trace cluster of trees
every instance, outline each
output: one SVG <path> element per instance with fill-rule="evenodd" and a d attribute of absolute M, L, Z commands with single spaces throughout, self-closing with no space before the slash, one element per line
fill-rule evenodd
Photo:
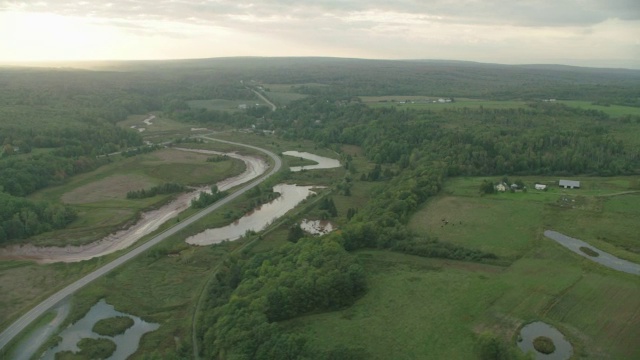
<path fill-rule="evenodd" d="M 177 193 L 185 191 L 186 187 L 184 185 L 177 183 L 165 183 L 160 185 L 154 186 L 149 189 L 134 190 L 127 192 L 126 199 L 142 199 L 151 197 L 162 194 L 170 194 Z"/>
<path fill-rule="evenodd" d="M 0 245 L 39 234 L 45 232 L 56 229 L 62 229 L 76 219 L 76 213 L 71 207 L 58 204 L 53 204 L 45 202 L 34 202 L 2 192 L 0 192 Z"/>
<path fill-rule="evenodd" d="M 199 320 L 198 334 L 203 344 L 202 355 L 206 358 L 260 359 L 329 359 L 338 354 L 359 353 L 348 349 L 337 349 L 324 353 L 312 352 L 303 336 L 287 333 L 277 323 L 313 311 L 338 309 L 352 304 L 366 290 L 365 275 L 361 266 L 356 262 L 354 257 L 345 251 L 335 238 L 303 240 L 250 258 L 234 258 L 227 261 L 223 266 L 209 288 L 206 304 Z M 357 355 L 354 359 L 364 358 Z"/>
<path fill-rule="evenodd" d="M 206 192 L 202 191 L 197 198 L 191 199 L 191 207 L 195 209 L 199 209 L 204 208 L 214 203 L 220 199 L 226 196 L 228 194 L 225 192 L 220 192 L 217 186 L 213 185 L 211 188 L 211 192 Z"/>
<path fill-rule="evenodd" d="M 322 219 L 324 220 L 330 217 L 334 217 L 338 216 L 338 212 L 332 197 L 324 197 L 320 202 L 318 208 L 318 209 L 322 211 L 323 215 L 320 215 L 324 218 Z"/>

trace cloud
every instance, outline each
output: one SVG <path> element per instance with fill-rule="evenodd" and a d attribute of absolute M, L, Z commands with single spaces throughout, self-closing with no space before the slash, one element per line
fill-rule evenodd
<path fill-rule="evenodd" d="M 353 20 L 355 14 L 368 13 L 388 13 L 403 14 L 407 17 L 420 16 L 446 23 L 469 24 L 495 24 L 519 26 L 553 26 L 594 25 L 610 19 L 633 20 L 640 20 L 640 3 L 636 0 L 510 0 L 434 0 L 430 1 L 412 0 L 387 1 L 379 0 L 354 0 L 348 1 L 326 0 L 266 0 L 255 2 L 248 0 L 115 0 L 106 2 L 94 0 L 5 1 L 0 1 L 0 9 L 31 11 L 45 11 L 63 15 L 89 16 L 135 20 L 141 18 L 164 20 L 185 21 L 196 19 L 214 24 L 223 23 L 229 25 L 236 21 L 261 19 L 266 22 L 273 20 L 303 21 L 330 15 L 335 18 Z"/>
<path fill-rule="evenodd" d="M 0 0 L 0 12 L 46 13 L 80 20 L 98 28 L 110 29 L 119 36 L 125 33 L 139 41 L 163 39 L 167 43 L 180 40 L 186 50 L 189 44 L 201 43 L 201 49 L 191 49 L 188 54 L 202 54 L 201 57 L 235 55 L 315 55 L 396 58 L 453 58 L 484 61 L 500 59 L 529 62 L 544 55 L 548 58 L 569 56 L 639 59 L 640 7 L 638 0 L 396 0 L 259 0 L 72 0 Z"/>

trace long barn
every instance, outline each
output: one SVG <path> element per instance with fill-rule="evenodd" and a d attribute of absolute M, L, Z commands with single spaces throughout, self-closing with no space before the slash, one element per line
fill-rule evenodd
<path fill-rule="evenodd" d="M 560 180 L 559 182 L 559 186 L 565 188 L 569 188 L 573 189 L 576 188 L 580 188 L 580 181 L 566 180 Z"/>

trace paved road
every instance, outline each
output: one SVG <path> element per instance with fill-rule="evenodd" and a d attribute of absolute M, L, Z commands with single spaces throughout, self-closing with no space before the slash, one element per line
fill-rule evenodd
<path fill-rule="evenodd" d="M 276 111 L 277 108 L 275 104 L 274 104 L 259 92 L 253 89 L 251 89 L 253 92 L 265 102 L 271 106 L 272 111 Z"/>
<path fill-rule="evenodd" d="M 209 139 L 225 143 L 251 148 L 263 152 L 273 159 L 275 165 L 267 175 L 255 180 L 237 191 L 198 213 L 184 220 L 156 236 L 149 241 L 69 285 L 51 296 L 23 315 L 0 334 L 0 359 L 2 356 L 2 349 L 16 336 L 32 322 L 48 311 L 58 303 L 91 282 L 97 279 L 149 249 L 174 234 L 180 231 L 209 214 L 237 198 L 280 170 L 282 163 L 280 158 L 272 152 L 261 148 L 249 145 L 227 141 L 208 138 Z"/>
<path fill-rule="evenodd" d="M 600 264 L 615 270 L 637 275 L 640 275 L 640 265 L 626 260 L 620 259 L 608 253 L 596 248 L 581 240 L 570 237 L 555 231 L 548 230 L 544 232 L 545 236 L 557 242 L 561 245 L 578 254 Z M 586 247 L 600 254 L 595 257 L 586 254 L 580 250 L 580 247 Z"/>

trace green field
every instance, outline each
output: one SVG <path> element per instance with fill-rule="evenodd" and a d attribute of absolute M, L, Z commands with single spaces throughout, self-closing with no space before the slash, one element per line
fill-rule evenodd
<path fill-rule="evenodd" d="M 533 246 L 544 230 L 555 230 L 583 240 L 603 250 L 625 259 L 640 262 L 640 246 L 635 235 L 640 229 L 640 224 L 636 221 L 640 216 L 640 193 L 637 189 L 638 177 L 614 177 L 610 178 L 574 177 L 581 182 L 581 189 L 561 189 L 556 184 L 558 178 L 544 177 L 519 177 L 529 188 L 528 192 L 502 193 L 480 197 L 478 187 L 484 178 L 455 178 L 446 183 L 443 195 L 433 199 L 411 220 L 410 226 L 414 229 L 457 244 L 494 252 L 499 255 L 511 257 L 521 256 Z M 548 191 L 532 190 L 535 183 L 548 184 Z M 488 179 L 495 182 L 502 180 L 498 177 Z M 504 246 L 505 239 L 510 243 L 509 247 Z M 446 226 L 442 219 L 449 222 Z M 512 182 L 518 178 L 512 177 Z"/>
<path fill-rule="evenodd" d="M 286 325 L 292 332 L 306 334 L 318 350 L 339 346 L 365 350 L 370 359 L 467 358 L 476 351 L 479 334 L 489 333 L 514 345 L 519 327 L 530 321 L 541 320 L 553 325 L 562 331 L 572 344 L 577 357 L 625 359 L 640 356 L 636 341 L 640 334 L 640 280 L 636 276 L 615 272 L 572 253 L 540 234 L 546 227 L 559 228 L 564 219 L 557 214 L 573 210 L 586 218 L 580 226 L 602 228 L 603 224 L 593 223 L 597 217 L 610 218 L 611 224 L 631 233 L 640 231 L 640 223 L 615 223 L 621 212 L 640 215 L 640 204 L 633 194 L 604 197 L 599 195 L 617 193 L 635 183 L 637 178 L 582 178 L 586 198 L 604 199 L 604 210 L 596 215 L 585 209 L 557 209 L 555 201 L 567 191 L 555 189 L 545 192 L 509 193 L 480 196 L 477 189 L 482 178 L 459 178 L 448 181 L 443 195 L 430 200 L 412 219 L 409 226 L 420 234 L 436 235 L 440 240 L 493 252 L 512 261 L 505 267 L 444 260 L 430 259 L 381 251 L 359 251 L 357 255 L 369 274 L 370 291 L 351 307 L 340 311 L 312 315 L 288 321 Z M 602 241 L 621 254 L 638 261 L 638 253 L 625 250 L 604 240 L 586 239 L 598 246 Z M 637 243 L 637 237 L 629 236 L 623 243 Z M 553 182 L 550 177 L 536 180 Z M 522 178 L 525 183 L 533 178 Z"/>
<path fill-rule="evenodd" d="M 277 104 L 286 105 L 294 101 L 306 98 L 308 95 L 298 93 L 294 88 L 297 85 L 283 84 L 264 84 L 263 86 L 266 90 L 264 94 L 268 99 Z"/>
<path fill-rule="evenodd" d="M 597 105 L 591 102 L 586 101 L 566 100 L 559 100 L 558 102 L 570 106 L 584 109 L 601 111 L 607 114 L 612 117 L 619 117 L 623 116 L 628 115 L 640 116 L 640 107 L 636 107 L 617 105 Z"/>

